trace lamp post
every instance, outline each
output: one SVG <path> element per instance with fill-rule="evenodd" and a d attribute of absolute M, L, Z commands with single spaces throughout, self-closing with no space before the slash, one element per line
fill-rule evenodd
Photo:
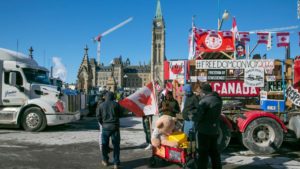
<path fill-rule="evenodd" d="M 224 20 L 227 20 L 229 18 L 229 14 L 227 10 L 225 10 L 222 16 L 221 20 L 221 22 L 219 17 L 218 22 L 218 30 L 221 30 L 222 25 Z"/>
<path fill-rule="evenodd" d="M 124 80 L 124 89 L 126 92 L 126 85 L 128 76 L 126 74 L 123 76 Z"/>

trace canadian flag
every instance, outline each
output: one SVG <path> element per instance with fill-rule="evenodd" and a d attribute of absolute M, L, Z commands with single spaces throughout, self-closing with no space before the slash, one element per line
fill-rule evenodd
<path fill-rule="evenodd" d="M 289 32 L 279 32 L 281 33 L 277 33 L 277 47 L 287 47 L 289 44 Z"/>
<path fill-rule="evenodd" d="M 240 36 L 240 41 L 245 42 L 247 41 L 248 43 L 250 40 L 249 32 L 239 32 Z"/>
<path fill-rule="evenodd" d="M 258 34 L 257 32 L 258 38 L 258 42 L 256 43 L 260 43 L 267 44 L 268 42 L 268 34 L 270 33 L 265 32 L 263 33 L 259 32 Z"/>
<path fill-rule="evenodd" d="M 231 38 L 233 35 L 231 31 L 223 31 L 223 37 L 226 38 Z"/>
<path fill-rule="evenodd" d="M 231 30 L 233 33 L 236 40 L 239 41 L 240 39 L 239 33 L 238 30 L 236 20 L 234 16 L 233 18 L 232 29 Z"/>
<path fill-rule="evenodd" d="M 185 68 L 184 69 L 185 62 L 182 60 L 178 61 L 165 61 L 164 64 L 164 74 L 165 80 L 184 79 L 182 78 L 184 78 L 184 74 Z"/>
<path fill-rule="evenodd" d="M 151 115 L 158 114 L 158 108 L 156 99 L 154 91 L 154 87 L 152 82 L 150 82 L 150 83 L 138 90 L 134 93 L 124 99 L 120 101 L 119 102 L 120 105 L 134 113 L 136 116 L 141 117 L 147 115 Z"/>

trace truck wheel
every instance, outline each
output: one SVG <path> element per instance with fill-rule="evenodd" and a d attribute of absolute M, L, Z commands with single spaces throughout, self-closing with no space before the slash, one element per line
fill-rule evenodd
<path fill-rule="evenodd" d="M 263 117 L 254 120 L 248 125 L 244 133 L 242 133 L 242 139 L 244 146 L 256 154 L 269 154 L 273 153 L 280 148 L 281 145 L 283 141 L 283 131 L 280 125 L 275 120 L 270 118 Z"/>
<path fill-rule="evenodd" d="M 23 127 L 25 131 L 36 131 L 34 132 L 43 131 L 41 130 L 45 129 L 47 123 L 46 122 L 46 118 L 44 114 L 39 108 L 35 107 L 31 107 L 31 108 L 26 109 L 22 117 L 22 122 L 21 120 L 22 127 Z"/>
<path fill-rule="evenodd" d="M 221 152 L 228 146 L 231 138 L 231 132 L 228 126 L 222 121 L 220 123 L 219 134 L 217 142 L 218 144 L 218 150 Z"/>

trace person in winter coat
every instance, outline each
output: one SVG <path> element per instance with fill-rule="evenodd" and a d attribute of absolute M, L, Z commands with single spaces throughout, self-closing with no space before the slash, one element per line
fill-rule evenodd
<path fill-rule="evenodd" d="M 102 163 L 104 166 L 108 166 L 109 156 L 108 157 L 109 149 L 109 141 L 110 137 L 112 139 L 113 149 L 113 157 L 114 169 L 118 169 L 120 164 L 120 128 L 119 130 L 120 124 L 119 118 L 121 115 L 121 108 L 119 104 L 120 103 L 115 102 L 114 99 L 114 93 L 110 92 L 107 92 L 105 97 L 105 101 L 104 102 L 100 104 L 99 109 L 98 120 L 102 126 L 102 132 L 101 136 L 102 142 Z"/>
<path fill-rule="evenodd" d="M 159 111 L 161 114 L 162 115 L 168 115 L 174 117 L 176 117 L 176 114 L 179 113 L 180 113 L 180 108 L 178 102 L 173 98 L 173 94 L 172 91 L 167 91 L 165 98 L 160 104 L 159 107 Z"/>
<path fill-rule="evenodd" d="M 191 128 L 195 125 L 194 124 L 191 118 L 193 114 L 197 113 L 198 109 L 199 101 L 198 97 L 194 94 L 193 93 L 192 88 L 190 84 L 185 84 L 183 88 L 185 97 L 184 105 L 183 107 L 182 114 L 184 121 L 184 128 L 183 130 L 186 135 L 189 136 L 189 132 Z"/>
<path fill-rule="evenodd" d="M 193 120 L 195 124 L 196 128 L 197 138 L 198 143 L 197 154 L 198 152 L 197 167 L 199 169 L 207 169 L 208 161 L 209 156 L 212 164 L 212 169 L 221 169 L 222 167 L 221 162 L 220 153 L 217 147 L 217 141 L 219 132 L 220 122 L 220 118 L 222 107 L 222 100 L 218 93 L 212 91 L 212 87 L 207 83 L 201 84 L 201 91 L 203 95 L 199 103 L 198 110 L 197 112 L 193 114 Z"/>

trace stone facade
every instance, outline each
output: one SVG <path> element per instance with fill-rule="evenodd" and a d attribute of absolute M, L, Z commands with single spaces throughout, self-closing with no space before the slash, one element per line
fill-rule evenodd
<path fill-rule="evenodd" d="M 157 81 L 162 85 L 164 81 L 164 72 L 165 50 L 165 24 L 163 19 L 159 0 L 157 2 L 156 14 L 153 20 L 152 35 L 152 40 L 151 59 L 150 64 L 131 65 L 128 57 L 124 62 L 121 56 L 114 58 L 111 65 L 105 66 L 102 64 L 98 64 L 95 58 L 89 59 L 88 54 L 88 49 L 86 46 L 84 57 L 79 69 L 77 77 L 77 90 L 87 91 L 86 92 L 97 88 L 104 89 L 111 85 L 110 83 L 114 81 L 117 88 L 125 88 L 126 90 L 133 91 L 144 86 L 148 83 L 152 81 Z"/>

